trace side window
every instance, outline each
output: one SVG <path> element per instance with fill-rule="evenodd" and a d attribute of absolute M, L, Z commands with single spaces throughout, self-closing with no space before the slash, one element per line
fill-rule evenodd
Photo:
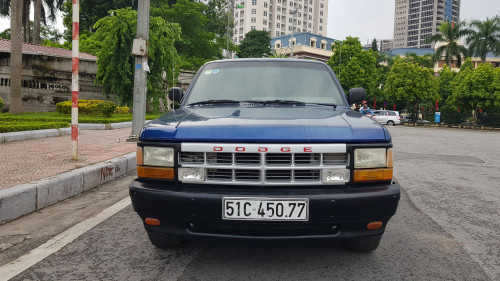
<path fill-rule="evenodd" d="M 392 116 L 396 116 L 396 113 L 394 112 L 389 112 L 389 115 Z"/>

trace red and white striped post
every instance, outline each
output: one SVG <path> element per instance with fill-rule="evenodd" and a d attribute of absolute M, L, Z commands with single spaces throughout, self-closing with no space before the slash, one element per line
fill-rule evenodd
<path fill-rule="evenodd" d="M 72 38 L 72 99 L 71 122 L 71 129 L 72 151 L 72 160 L 78 160 L 78 102 L 79 80 L 79 0 L 72 0 L 73 5 L 72 6 L 73 27 Z"/>

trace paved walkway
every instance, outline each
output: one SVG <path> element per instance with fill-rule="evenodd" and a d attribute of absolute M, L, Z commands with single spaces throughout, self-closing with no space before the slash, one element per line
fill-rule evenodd
<path fill-rule="evenodd" d="M 79 158 L 76 162 L 72 160 L 72 145 L 70 136 L 54 137 L 3 143 L 0 143 L 0 189 L 5 189 L 10 187 L 27 183 L 59 174 L 101 162 L 136 151 L 136 143 L 128 143 L 124 141 L 130 134 L 131 128 L 127 128 L 108 130 L 80 130 L 79 139 Z"/>

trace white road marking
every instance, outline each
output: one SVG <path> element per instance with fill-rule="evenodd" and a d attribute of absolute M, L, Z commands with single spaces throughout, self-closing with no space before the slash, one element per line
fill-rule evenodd
<path fill-rule="evenodd" d="M 131 204 L 130 197 L 127 197 L 99 213 L 99 214 L 80 223 L 72 227 L 60 234 L 52 238 L 44 244 L 13 261 L 0 267 L 0 281 L 11 279 L 59 250 L 93 228 Z"/>

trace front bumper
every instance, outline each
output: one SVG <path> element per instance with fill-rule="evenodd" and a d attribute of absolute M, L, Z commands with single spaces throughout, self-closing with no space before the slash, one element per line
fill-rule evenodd
<path fill-rule="evenodd" d="M 144 224 L 147 230 L 189 237 L 219 237 L 267 239 L 314 238 L 351 238 L 382 234 L 390 218 L 395 214 L 400 196 L 400 186 L 395 182 L 390 184 L 361 187 L 340 187 L 325 188 L 305 187 L 259 189 L 252 187 L 236 187 L 187 184 L 175 184 L 156 182 L 142 182 L 135 179 L 130 186 L 130 194 L 134 208 L 143 221 L 147 218 L 158 218 L 161 222 L 161 226 L 152 226 Z M 309 218 L 308 222 L 238 221 L 222 220 L 222 197 L 254 197 L 277 198 L 309 198 Z M 366 230 L 366 224 L 372 221 L 383 221 L 382 229 Z"/>

